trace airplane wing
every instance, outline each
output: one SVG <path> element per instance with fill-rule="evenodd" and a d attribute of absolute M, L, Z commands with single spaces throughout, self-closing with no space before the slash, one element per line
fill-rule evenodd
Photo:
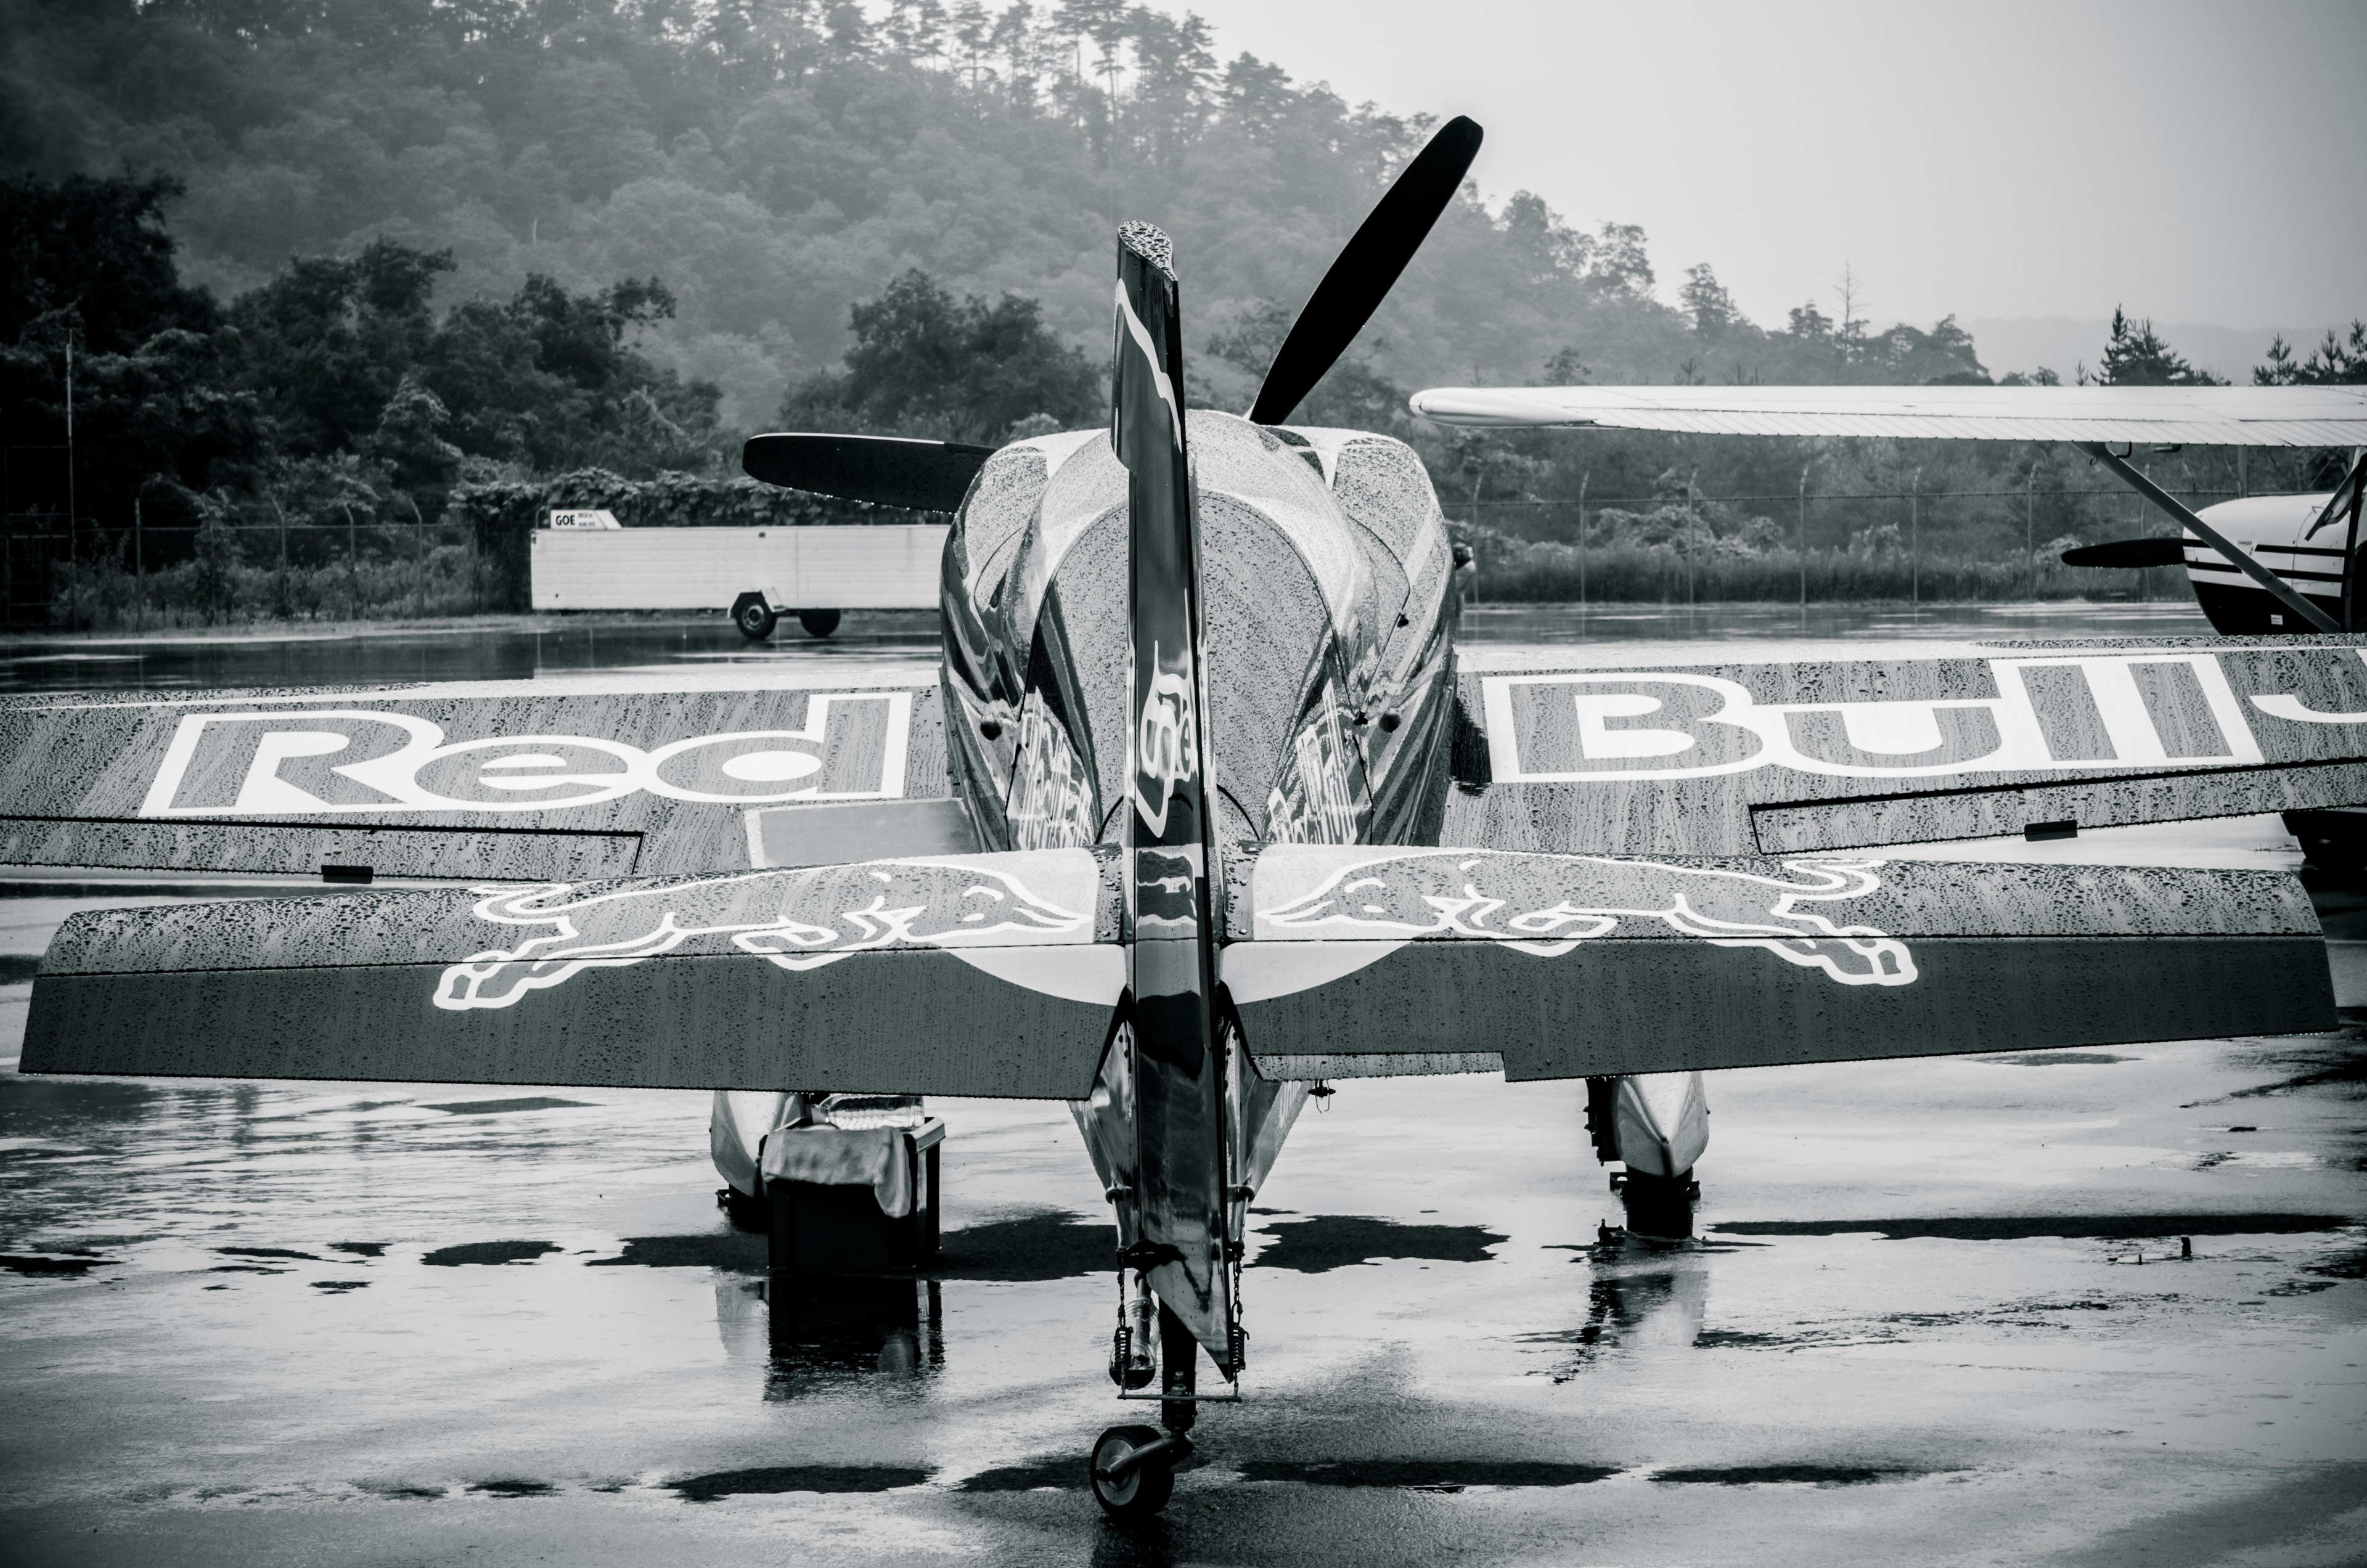
<path fill-rule="evenodd" d="M 1069 850 L 910 859 L 697 877 L 374 893 L 85 912 L 61 929 L 33 988 L 23 1072 L 687 1088 L 824 1084 L 855 1091 L 1078 1099 L 1089 1094 L 1126 975 L 1115 852 Z M 2297 883 L 2284 874 L 2111 867 L 1560 855 L 1381 847 L 1273 846 L 1235 867 L 1221 971 L 1261 1070 L 1271 1080 L 1495 1069 L 1523 1079 L 2327 1029 L 2334 1021 L 2317 920 Z"/>
<path fill-rule="evenodd" d="M 1716 434 L 1847 436 L 2106 443 L 2331 446 L 2367 445 L 2367 388 L 2342 386 L 2248 387 L 1948 387 L 1944 386 L 1643 387 L 1581 386 L 1547 388 L 1439 388 L 1417 392 L 1410 400 L 1415 412 L 1441 423 L 1478 427 L 1563 426 L 1637 429 Z"/>
<path fill-rule="evenodd" d="M 1467 648 L 1459 651 L 1458 732 L 1440 842 L 1508 851 L 1707 855 L 1782 855 L 2269 812 L 2367 803 L 2367 637 L 2337 636 L 2112 642 L 1606 645 L 1545 651 Z"/>
<path fill-rule="evenodd" d="M 910 664 L 866 671 L 608 672 L 537 680 L 423 683 L 334 691 L 40 695 L 0 702 L 0 863 L 315 875 L 325 865 L 379 876 L 553 880 L 825 863 L 885 854 L 965 852 L 979 847 L 949 787 L 935 670 Z"/>
<path fill-rule="evenodd" d="M 889 859 L 804 869 L 490 887 L 392 891 L 88 911 L 71 918 L 54 938 L 34 987 L 20 1068 L 23 1072 L 764 1089 L 821 1084 L 837 1090 L 1076 1099 L 1088 1095 L 1126 975 L 1115 854 L 1080 849 Z"/>
<path fill-rule="evenodd" d="M 1833 859 L 1784 861 L 1582 856 L 1387 847 L 1274 846 L 1237 876 L 1221 970 L 1263 1074 L 1279 1079 L 1501 1070 L 1511 1081 L 2330 1029 L 2336 1015 L 2318 922 L 2297 880 L 2280 873 Z"/>

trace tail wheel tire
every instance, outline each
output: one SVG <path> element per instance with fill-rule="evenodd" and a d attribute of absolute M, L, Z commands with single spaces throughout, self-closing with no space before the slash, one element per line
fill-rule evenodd
<path fill-rule="evenodd" d="M 809 636 L 818 638 L 824 638 L 832 635 L 842 621 L 842 612 L 836 608 L 801 610 L 797 612 L 799 624 Z"/>
<path fill-rule="evenodd" d="M 1160 1512 L 1171 1499 L 1173 1484 L 1173 1471 L 1161 1459 L 1150 1460 L 1127 1471 L 1124 1476 L 1113 1480 L 1105 1475 L 1106 1469 L 1161 1436 L 1158 1429 L 1146 1426 L 1127 1426 L 1109 1428 L 1093 1444 L 1090 1463 L 1091 1484 L 1096 1501 L 1110 1517 L 1122 1520 L 1141 1520 Z"/>
<path fill-rule="evenodd" d="M 771 637 L 777 623 L 777 615 L 760 594 L 751 592 L 741 595 L 732 607 L 731 615 L 735 626 L 744 637 L 753 642 L 762 642 Z"/>

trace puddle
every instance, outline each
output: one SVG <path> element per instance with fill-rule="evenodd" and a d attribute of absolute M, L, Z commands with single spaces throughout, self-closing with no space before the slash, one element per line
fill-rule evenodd
<path fill-rule="evenodd" d="M 1107 1218 L 1084 1219 L 1066 1211 L 1047 1212 L 971 1226 L 943 1235 L 939 1258 L 919 1277 L 944 1280 L 1048 1281 L 1116 1270 L 1116 1229 Z"/>
<path fill-rule="evenodd" d="M 373 1496 L 389 1500 L 429 1500 L 442 1498 L 447 1495 L 446 1488 L 394 1483 L 361 1482 L 356 1483 L 358 1489 Z"/>
<path fill-rule="evenodd" d="M 221 1256 L 260 1259 L 281 1259 L 312 1261 L 323 1261 L 316 1255 L 298 1250 L 270 1247 L 233 1246 L 217 1247 L 213 1250 Z"/>
<path fill-rule="evenodd" d="M 1481 1226 L 1406 1224 L 1364 1216 L 1319 1216 L 1277 1223 L 1268 1227 L 1269 1241 L 1248 1266 L 1316 1273 L 1387 1258 L 1467 1263 L 1494 1262 L 1488 1249 L 1503 1244 L 1510 1238 Z"/>
<path fill-rule="evenodd" d="M 1936 1472 L 1917 1468 L 1885 1466 L 1841 1466 L 1795 1464 L 1674 1468 L 1654 1472 L 1649 1479 L 1659 1483 L 1738 1485 L 1772 1484 L 1852 1485 L 1918 1477 Z"/>
<path fill-rule="evenodd" d="M 673 1489 L 687 1502 L 702 1503 L 737 1495 L 806 1492 L 821 1494 L 871 1494 L 927 1483 L 934 1472 L 925 1469 L 889 1466 L 801 1465 L 754 1468 L 689 1477 L 671 1483 Z"/>
<path fill-rule="evenodd" d="M 705 1267 L 746 1273 L 765 1273 L 769 1267 L 767 1240 L 765 1236 L 728 1231 L 681 1235 L 623 1238 L 623 1252 L 617 1257 L 593 1259 L 586 1267 L 641 1266 L 658 1268 Z"/>
<path fill-rule="evenodd" d="M 1244 1461 L 1237 1467 L 1244 1482 L 1283 1482 L 1311 1485 L 1456 1491 L 1471 1486 L 1556 1487 L 1595 1483 L 1621 1473 L 1618 1466 L 1532 1461 L 1380 1459 L 1334 1461 Z"/>
<path fill-rule="evenodd" d="M 538 1240 L 501 1240 L 457 1245 L 430 1251 L 423 1257 L 422 1262 L 429 1266 L 450 1267 L 468 1265 L 503 1265 L 515 1263 L 529 1263 L 543 1256 L 562 1250 L 554 1243 Z"/>
<path fill-rule="evenodd" d="M 311 1288 L 332 1293 L 341 1293 L 368 1287 L 369 1281 L 360 1280 L 316 1280 L 311 1282 Z"/>
<path fill-rule="evenodd" d="M 438 1111 L 456 1115 L 481 1115 L 568 1108 L 591 1108 L 595 1102 L 583 1102 L 561 1098 L 538 1096 L 478 1101 L 448 1102 L 424 1105 L 422 1109 Z"/>
<path fill-rule="evenodd" d="M 1649 1345 L 1679 1348 L 1699 1345 L 1706 1298 L 1706 1278 L 1698 1269 L 1664 1269 L 1626 1272 L 1603 1271 L 1590 1281 L 1587 1316 L 1577 1328 L 1516 1337 L 1523 1343 L 1570 1345 L 1575 1350 L 1572 1359 L 1552 1374 L 1555 1383 L 1567 1382 L 1582 1374 L 1603 1351 L 1615 1348 Z"/>
<path fill-rule="evenodd" d="M 1872 1220 L 1727 1222 L 1709 1227 L 1723 1235 L 1814 1236 L 1873 1234 L 1890 1239 L 1926 1238 L 1977 1241 L 2045 1238 L 2131 1240 L 2203 1235 L 2303 1234 L 2335 1230 L 2358 1223 L 2350 1217 L 2288 1213 L 2222 1214 L 2152 1215 L 1938 1217 Z"/>
<path fill-rule="evenodd" d="M 496 1479 L 470 1484 L 466 1489 L 473 1494 L 509 1498 L 546 1496 L 555 1495 L 558 1488 L 549 1483 L 525 1479 Z"/>
<path fill-rule="evenodd" d="M 329 1249 L 365 1258 L 375 1258 L 383 1256 L 389 1244 L 382 1242 L 336 1242 L 329 1244 Z"/>
<path fill-rule="evenodd" d="M 940 1284 L 936 1280 L 890 1277 L 821 1279 L 776 1276 L 753 1287 L 755 1294 L 766 1302 L 764 1398 L 768 1403 L 793 1400 L 852 1378 L 911 1379 L 934 1373 L 944 1366 L 943 1303 Z"/>
<path fill-rule="evenodd" d="M 1071 1455 L 1041 1459 L 1016 1465 L 991 1468 L 964 1479 L 956 1489 L 967 1493 L 1002 1493 L 1050 1488 L 1064 1490 L 1079 1489 L 1084 1485 L 1086 1463 L 1082 1457 Z"/>
<path fill-rule="evenodd" d="M 44 1255 L 0 1255 L 0 1268 L 19 1275 L 79 1276 L 95 1267 L 114 1265 L 117 1260 L 93 1257 L 65 1257 Z"/>
<path fill-rule="evenodd" d="M 2044 1051 L 1978 1057 L 1974 1059 L 1983 1064 L 2033 1066 L 2083 1065 L 2108 1065 L 2141 1059 L 2117 1055 L 2095 1052 L 2062 1051 Z"/>

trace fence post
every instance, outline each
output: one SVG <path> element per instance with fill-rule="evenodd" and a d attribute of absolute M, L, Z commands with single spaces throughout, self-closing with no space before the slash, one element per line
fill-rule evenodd
<path fill-rule="evenodd" d="M 141 495 L 135 491 L 133 504 L 134 515 L 133 536 L 135 575 L 135 600 L 134 608 L 135 630 L 144 632 L 145 614 L 144 581 L 144 523 Z"/>
<path fill-rule="evenodd" d="M 1591 470 L 1583 471 L 1578 500 L 1578 555 L 1580 602 L 1582 615 L 1588 603 L 1587 578 L 1586 513 L 1586 496 Z"/>
<path fill-rule="evenodd" d="M 1920 605 L 1920 466 L 1913 473 L 1910 492 L 1910 605 Z"/>
<path fill-rule="evenodd" d="M 1797 542 L 1799 571 L 1799 605 L 1804 610 L 1806 602 L 1806 575 L 1807 547 L 1806 493 L 1810 468 L 1808 465 L 1804 465 L 1799 481 Z"/>
<path fill-rule="evenodd" d="M 413 619 L 425 616 L 427 553 L 428 547 L 425 536 L 425 527 L 424 515 L 408 491 L 403 491 L 404 496 L 413 513 L 414 523 L 414 572 Z"/>
<path fill-rule="evenodd" d="M 2034 545 L 2034 485 L 2038 464 L 2034 459 L 2025 484 L 2025 547 L 2028 564 L 2031 601 L 2034 604 L 2037 600 L 2037 562 Z"/>
<path fill-rule="evenodd" d="M 350 502 L 341 503 L 346 518 L 348 526 L 348 547 L 349 619 L 358 621 L 357 535 Z"/>

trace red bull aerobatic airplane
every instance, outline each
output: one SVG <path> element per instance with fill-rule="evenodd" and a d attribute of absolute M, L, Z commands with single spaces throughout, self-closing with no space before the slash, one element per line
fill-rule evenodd
<path fill-rule="evenodd" d="M 944 558 L 942 665 L 934 672 L 657 673 L 351 691 L 24 699 L 1 713 L 0 861 L 438 880 L 448 885 L 85 913 L 61 930 L 34 987 L 24 1071 L 1027 1097 L 1069 1101 L 1114 1210 L 1121 1307 L 1110 1370 L 1121 1395 L 1159 1404 L 1162 1427 L 1113 1427 L 1091 1449 L 1095 1495 L 1121 1516 L 1162 1506 L 1200 1402 L 1239 1391 L 1246 1214 L 1312 1084 L 1363 1076 L 1471 1072 L 1590 1080 L 1597 1148 L 1624 1161 L 1634 1227 L 1685 1235 L 1704 1068 L 2316 1030 L 2334 1021 L 2326 956 L 2311 906 L 2293 877 L 2257 871 L 1919 861 L 1892 846 L 2367 802 L 2367 660 L 2348 634 L 2169 643 L 1837 646 L 1752 659 L 1722 648 L 1643 664 L 1584 649 L 1556 660 L 1457 657 L 1457 556 L 1421 462 L 1390 437 L 1284 423 L 1369 317 L 1463 179 L 1481 133 L 1457 119 L 1408 166 L 1308 300 L 1247 417 L 1185 409 L 1178 274 L 1165 235 L 1136 223 L 1117 235 L 1111 425 L 1002 446 L 787 434 L 749 443 L 751 473 L 806 489 L 957 513 Z M 768 1121 L 719 1107 L 718 1161 L 744 1189 Z M 1570 423 L 1567 400 L 1478 409 L 1476 393 L 1424 395 L 1440 416 Z M 2114 405 L 2065 397 L 2053 438 L 2125 441 Z M 2352 439 L 2357 406 L 2330 423 L 2248 441 Z"/>

